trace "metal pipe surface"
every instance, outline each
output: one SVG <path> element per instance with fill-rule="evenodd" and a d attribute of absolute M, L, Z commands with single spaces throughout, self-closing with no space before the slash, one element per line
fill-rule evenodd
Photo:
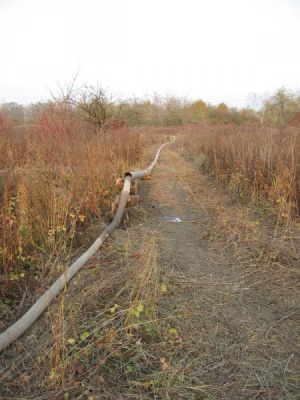
<path fill-rule="evenodd" d="M 125 177 L 128 176 L 132 177 L 132 181 L 137 180 L 149 175 L 152 171 L 157 161 L 160 154 L 161 149 L 165 146 L 174 142 L 175 140 L 175 136 L 172 136 L 172 141 L 170 142 L 168 142 L 160 146 L 152 163 L 151 164 L 147 169 L 142 171 L 128 172 L 125 173 Z"/>
<path fill-rule="evenodd" d="M 113 220 L 89 248 L 89 249 L 80 256 L 52 285 L 36 302 L 23 316 L 10 327 L 0 334 L 0 352 L 12 343 L 19 337 L 34 323 L 66 285 L 98 250 L 115 229 L 120 225 L 128 198 L 129 197 L 131 181 L 142 178 L 150 173 L 154 167 L 163 146 L 164 146 L 173 142 L 168 142 L 160 147 L 156 154 L 155 159 L 147 170 L 136 172 L 130 172 L 125 174 L 124 185 L 123 189 L 121 193 L 119 205 L 117 211 Z"/>

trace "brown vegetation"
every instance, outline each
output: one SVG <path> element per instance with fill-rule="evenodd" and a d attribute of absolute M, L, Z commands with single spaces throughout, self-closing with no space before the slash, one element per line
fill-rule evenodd
<path fill-rule="evenodd" d="M 21 131 L 3 118 L 1 122 L 0 155 L 0 225 L 1 237 L 0 241 L 1 271 L 5 279 L 15 279 L 28 268 L 39 265 L 51 256 L 55 258 L 61 251 L 69 253 L 75 229 L 102 215 L 104 210 L 109 207 L 115 191 L 112 177 L 121 175 L 140 159 L 141 150 L 140 137 L 130 132 L 126 127 L 116 129 L 112 127 L 104 132 L 100 130 L 92 123 L 79 119 L 75 111 L 62 102 L 56 102 L 46 106 L 38 117 L 34 125 L 25 126 Z"/>
<path fill-rule="evenodd" d="M 5 351 L 0 363 L 5 366 L 3 377 L 3 395 L 16 398 L 37 399 L 152 399 L 213 400 L 217 399 L 278 400 L 285 398 L 296 399 L 299 392 L 299 306 L 298 302 L 299 260 L 299 235 L 294 225 L 276 227 L 276 219 L 272 214 L 258 215 L 259 207 L 247 207 L 232 201 L 222 189 L 217 190 L 211 178 L 201 173 L 198 167 L 182 157 L 182 152 L 187 156 L 182 140 L 183 132 L 177 131 L 178 142 L 164 150 L 154 171 L 152 180 L 140 183 L 142 207 L 132 211 L 133 222 L 130 230 L 118 230 L 71 283 L 68 288 L 26 335 Z M 148 143 L 165 140 L 161 133 L 173 133 L 169 128 L 146 130 Z M 153 143 L 143 158 L 146 165 L 152 158 L 158 143 Z M 179 216 L 182 223 L 174 223 L 167 217 Z"/>
<path fill-rule="evenodd" d="M 256 126 L 238 127 L 233 125 L 221 126 L 211 126 L 205 125 L 197 126 L 193 125 L 185 129 L 183 141 L 187 151 L 192 155 L 195 162 L 207 173 L 214 177 L 217 182 L 228 189 L 235 199 L 247 204 L 254 203 L 271 207 L 277 212 L 280 220 L 287 220 L 299 216 L 300 198 L 300 132 L 298 127 L 287 126 L 280 130 L 266 126 Z"/>
<path fill-rule="evenodd" d="M 87 236 L 90 224 L 92 242 L 103 225 L 98 221 L 110 207 L 116 192 L 114 181 L 126 171 L 139 168 L 143 147 L 148 148 L 141 167 L 147 167 L 159 145 L 173 134 L 178 139 L 156 170 L 161 179 L 144 182 L 142 207 L 132 215 L 139 221 L 129 231 L 119 231 L 73 280 L 71 286 L 28 333 L 3 352 L 0 365 L 3 370 L 3 395 L 19 398 L 94 399 L 168 399 L 268 399 L 295 398 L 299 392 L 299 315 L 298 294 L 299 280 L 300 136 L 299 127 L 293 118 L 297 101 L 280 90 L 257 116 L 248 110 L 235 113 L 224 104 L 212 108 L 200 100 L 186 106 L 172 98 L 159 106 L 150 102 L 122 105 L 125 118 L 119 118 L 110 102 L 108 119 L 91 120 L 82 114 L 85 110 L 65 100 L 42 105 L 29 125 L 16 126 L 16 120 L 0 115 L 0 248 L 2 280 L 0 306 L 2 330 L 14 322 L 45 288 L 54 276 L 63 272 L 80 245 L 76 237 L 77 232 Z M 125 119 L 133 125 L 168 123 L 169 127 L 126 127 Z M 182 224 L 173 224 L 168 217 L 174 215 L 182 218 Z"/>

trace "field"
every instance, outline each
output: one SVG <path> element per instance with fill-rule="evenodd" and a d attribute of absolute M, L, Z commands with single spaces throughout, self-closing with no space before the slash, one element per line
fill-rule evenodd
<path fill-rule="evenodd" d="M 1 231 L 0 253 L 2 258 L 1 271 L 6 279 L 15 279 L 33 266 L 43 274 L 48 273 L 49 259 L 51 265 L 58 262 L 59 254 L 72 252 L 72 243 L 76 229 L 84 226 L 101 217 L 110 206 L 115 193 L 114 180 L 137 163 L 141 154 L 140 136 L 131 134 L 127 128 L 111 129 L 100 134 L 93 124 L 81 120 L 73 113 L 66 110 L 64 104 L 54 103 L 43 111 L 34 125 L 19 127 L 2 125 L 0 149 Z"/>
<path fill-rule="evenodd" d="M 228 190 L 233 198 L 246 204 L 258 204 L 273 208 L 278 214 L 278 218 L 288 220 L 299 215 L 300 199 L 300 135 L 299 128 L 290 127 L 280 130 L 265 126 L 238 127 L 232 126 L 216 126 L 212 127 L 206 126 L 195 127 L 191 126 L 184 133 L 187 149 L 193 156 L 194 160 L 207 173 L 214 177 L 217 183 Z"/>
<path fill-rule="evenodd" d="M 115 195 L 114 180 L 128 170 L 144 169 L 151 163 L 159 146 L 174 135 L 177 142 L 164 148 L 152 179 L 138 184 L 142 204 L 131 211 L 131 225 L 128 230 L 117 230 L 97 255 L 90 261 L 30 330 L 1 354 L 0 363 L 3 374 L 1 393 L 7 399 L 246 399 L 298 399 L 300 391 L 300 319 L 299 300 L 300 228 L 299 215 L 300 193 L 300 133 L 297 127 L 287 126 L 281 129 L 257 124 L 238 126 L 231 124 L 188 124 L 177 127 L 147 127 L 133 128 L 114 126 L 102 130 L 66 111 L 62 103 L 45 109 L 34 126 L 18 128 L 2 124 L 0 153 L 1 165 L 1 316 L 2 331 L 17 320 L 69 264 L 96 238 Z"/>

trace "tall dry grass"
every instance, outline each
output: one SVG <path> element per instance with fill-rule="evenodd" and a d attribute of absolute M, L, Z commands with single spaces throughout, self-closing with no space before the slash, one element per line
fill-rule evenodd
<path fill-rule="evenodd" d="M 249 126 L 243 127 L 231 126 L 203 126 L 190 126 L 185 128 L 185 132 L 182 136 L 184 145 L 187 150 L 193 157 L 194 161 L 206 171 L 214 176 L 217 182 L 228 188 L 234 198 L 246 203 L 250 202 L 270 205 L 273 209 L 277 211 L 280 218 L 288 219 L 299 215 L 300 209 L 300 134 L 299 127 L 287 126 L 280 131 L 270 127 L 262 126 Z"/>
<path fill-rule="evenodd" d="M 139 135 L 132 133 L 125 127 L 117 129 L 112 128 L 102 132 L 92 124 L 79 119 L 74 111 L 62 103 L 48 104 L 44 109 L 34 125 L 17 128 L 4 119 L 0 120 L 0 252 L 1 261 L 0 272 L 6 277 L 14 278 L 25 267 L 33 267 L 40 257 L 46 258 L 51 254 L 56 254 L 72 244 L 72 238 L 77 227 L 88 223 L 95 218 L 99 218 L 108 207 L 114 194 L 114 180 L 139 161 L 141 153 L 141 143 Z"/>

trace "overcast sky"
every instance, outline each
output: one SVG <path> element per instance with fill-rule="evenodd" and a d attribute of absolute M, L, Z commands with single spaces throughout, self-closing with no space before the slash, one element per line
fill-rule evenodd
<path fill-rule="evenodd" d="M 50 91 L 57 91 L 57 87 L 71 81 L 79 70 L 78 84 L 98 84 L 125 99 L 134 96 L 141 97 L 156 92 L 162 95 L 169 93 L 194 99 L 200 99 L 215 104 L 224 102 L 231 106 L 242 107 L 246 105 L 249 93 L 254 92 L 261 95 L 270 94 L 282 86 L 294 90 L 300 90 L 300 0 L 93 0 L 0 0 L 0 102 L 15 101 L 22 104 L 47 100 L 50 96 Z"/>

